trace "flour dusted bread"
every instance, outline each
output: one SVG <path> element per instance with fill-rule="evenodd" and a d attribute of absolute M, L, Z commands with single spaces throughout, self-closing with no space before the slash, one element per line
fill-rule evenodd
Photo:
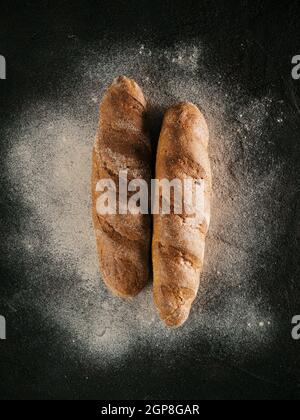
<path fill-rule="evenodd" d="M 139 293 L 148 281 L 150 269 L 151 225 L 151 217 L 147 215 L 117 214 L 98 214 L 97 209 L 97 200 L 102 192 L 97 192 L 96 187 L 99 180 L 104 179 L 112 179 L 118 187 L 119 183 L 119 171 L 128 170 L 128 182 L 132 179 L 141 178 L 150 183 L 151 177 L 151 147 L 150 140 L 145 127 L 145 116 L 146 102 L 140 87 L 132 80 L 122 76 L 116 79 L 107 90 L 100 106 L 100 119 L 93 152 L 92 192 L 93 206 L 93 219 L 96 235 L 97 246 L 102 276 L 109 289 L 115 294 L 121 297 L 132 297 Z"/>
<path fill-rule="evenodd" d="M 188 318 L 192 304 L 197 294 L 201 272 L 203 267 L 205 240 L 210 221 L 210 204 L 211 174 L 208 153 L 208 146 L 209 134 L 207 125 L 203 116 L 197 107 L 190 103 L 181 103 L 174 106 L 167 111 L 164 119 L 158 146 L 156 165 L 156 179 L 166 179 L 171 180 L 176 178 L 182 180 L 190 177 L 196 182 L 201 179 L 204 185 L 203 202 L 203 211 L 192 215 L 183 213 L 178 215 L 173 213 L 166 215 L 160 214 L 154 216 L 153 253 L 154 288 L 154 300 L 162 319 L 168 326 L 177 327 L 183 324 Z"/>

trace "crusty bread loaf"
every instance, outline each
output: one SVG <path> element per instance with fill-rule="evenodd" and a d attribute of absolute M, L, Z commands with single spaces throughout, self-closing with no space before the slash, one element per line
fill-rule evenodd
<path fill-rule="evenodd" d="M 141 178 L 150 183 L 151 177 L 151 143 L 145 127 L 145 116 L 146 102 L 140 87 L 132 80 L 122 76 L 116 79 L 108 89 L 100 106 L 100 120 L 93 153 L 92 195 L 93 201 L 93 219 L 102 276 L 106 284 L 113 293 L 121 297 L 132 297 L 139 293 L 149 279 L 151 238 L 151 216 L 126 214 L 104 215 L 97 213 L 96 205 L 99 194 L 96 190 L 97 182 L 101 179 L 112 179 L 118 187 L 120 170 L 128 170 L 128 180 Z"/>
<path fill-rule="evenodd" d="M 168 326 L 177 327 L 183 324 L 189 316 L 191 306 L 197 294 L 201 272 L 203 267 L 205 240 L 210 220 L 210 203 L 211 175 L 208 148 L 209 133 L 205 119 L 197 107 L 190 103 L 181 103 L 174 106 L 167 111 L 164 119 L 158 146 L 156 165 L 156 176 L 157 180 L 166 179 L 171 180 L 176 178 L 181 180 L 192 178 L 196 182 L 200 179 L 204 181 L 203 208 L 203 214 L 196 213 L 192 216 L 186 214 L 154 215 L 153 250 L 154 292 L 154 300 L 162 319 Z"/>

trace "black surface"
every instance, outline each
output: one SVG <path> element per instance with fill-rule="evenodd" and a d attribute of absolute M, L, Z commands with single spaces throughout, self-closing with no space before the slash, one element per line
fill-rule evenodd
<path fill-rule="evenodd" d="M 294 120 L 294 131 L 300 131 L 300 82 L 291 80 L 291 58 L 300 52 L 299 1 L 196 1 L 101 1 L 53 2 L 48 1 L 2 2 L 0 18 L 0 53 L 7 57 L 7 81 L 0 81 L 0 133 L 3 122 L 13 120 L 20 110 L 25 99 L 56 95 L 56 72 L 64 72 L 66 78 L 76 62 L 76 57 L 60 48 L 71 34 L 88 42 L 103 39 L 108 43 L 131 39 L 142 42 L 146 39 L 164 48 L 176 40 L 203 39 L 215 50 L 215 65 L 227 78 L 240 84 L 246 91 L 260 93 L 271 85 L 273 90 L 287 97 Z M 118 368 L 107 370 L 96 367 L 83 358 L 79 359 L 72 354 L 60 353 L 60 331 L 32 311 L 16 312 L 7 305 L 9 297 L 16 293 L 28 275 L 22 265 L 22 256 L 12 262 L 5 243 L 1 242 L 0 313 L 5 313 L 10 327 L 8 340 L 0 343 L 0 398 L 95 398 L 128 399 L 132 398 L 181 399 L 296 399 L 300 397 L 299 365 L 300 343 L 290 339 L 290 323 L 293 315 L 300 313 L 299 288 L 299 188 L 295 204 L 295 218 L 282 246 L 290 248 L 289 257 L 282 262 L 280 268 L 282 278 L 290 279 L 288 292 L 290 305 L 282 315 L 282 330 L 278 332 L 278 342 L 270 352 L 252 360 L 243 368 L 236 367 L 234 361 L 215 360 L 208 347 L 199 349 L 196 342 L 193 350 L 186 354 L 169 354 L 174 363 L 156 363 L 154 352 L 144 353 L 142 344 L 140 352 L 124 360 Z M 12 227 L 19 229 L 21 209 L 16 210 L 15 204 L 8 193 L 3 159 L 7 145 L 1 138 L 1 228 L 3 236 L 7 235 Z M 41 50 L 46 58 L 57 49 L 62 55 L 61 68 L 49 69 L 47 59 L 41 63 Z M 293 140 L 287 139 L 287 146 L 299 153 L 294 159 L 300 161 L 299 147 L 294 143 L 300 139 L 295 135 Z M 247 45 L 246 53 L 238 49 L 241 42 Z M 278 292 L 274 290 L 269 293 L 276 302 Z M 276 372 L 276 381 L 268 380 Z"/>

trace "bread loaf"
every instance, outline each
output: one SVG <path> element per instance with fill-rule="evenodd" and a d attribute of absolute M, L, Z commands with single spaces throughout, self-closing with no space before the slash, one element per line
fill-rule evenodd
<path fill-rule="evenodd" d="M 96 235 L 96 239 L 102 276 L 109 289 L 115 294 L 121 297 L 132 297 L 139 293 L 149 279 L 151 239 L 151 215 L 118 214 L 108 214 L 104 215 L 97 212 L 97 200 L 102 192 L 96 191 L 98 181 L 102 179 L 112 179 L 118 187 L 120 170 L 128 170 L 128 180 L 142 178 L 150 184 L 151 176 L 151 143 L 145 127 L 146 107 L 146 102 L 140 87 L 132 80 L 122 76 L 114 81 L 107 91 L 100 106 L 100 120 L 93 153 L 92 193 L 93 219 Z"/>
<path fill-rule="evenodd" d="M 204 201 L 202 215 L 198 212 L 190 216 L 184 213 L 178 215 L 174 213 L 154 215 L 153 254 L 154 288 L 154 300 L 162 319 L 168 326 L 177 327 L 183 324 L 188 318 L 192 304 L 197 294 L 201 272 L 203 267 L 205 240 L 210 221 L 210 207 L 211 173 L 208 152 L 209 133 L 205 119 L 197 107 L 190 103 L 181 103 L 169 109 L 165 115 L 159 140 L 156 164 L 156 176 L 157 180 L 166 179 L 171 180 L 176 178 L 182 180 L 190 177 L 196 182 L 203 179 L 204 188 L 202 197 Z"/>

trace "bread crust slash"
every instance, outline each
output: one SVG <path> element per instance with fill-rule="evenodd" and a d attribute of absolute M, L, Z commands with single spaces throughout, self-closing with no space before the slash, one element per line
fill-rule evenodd
<path fill-rule="evenodd" d="M 174 214 L 166 215 L 159 214 L 154 216 L 154 229 L 152 246 L 154 281 L 154 300 L 162 319 L 168 327 L 178 327 L 186 321 L 189 315 L 192 304 L 196 297 L 199 286 L 200 277 L 203 267 L 205 243 L 205 238 L 209 228 L 210 216 L 211 172 L 208 151 L 209 132 L 205 119 L 197 107 L 190 103 L 180 103 L 170 108 L 165 115 L 162 127 L 158 146 L 156 164 L 156 176 L 158 180 L 165 179 L 178 179 L 183 180 L 187 178 L 199 179 L 203 180 L 204 186 L 203 201 L 203 214 L 195 214 L 191 216 Z"/>
<path fill-rule="evenodd" d="M 119 180 L 119 171 L 128 169 L 128 179 L 141 178 L 147 181 L 150 186 L 151 179 L 151 145 L 150 138 L 145 127 L 146 111 L 146 101 L 142 92 L 136 82 L 124 76 L 119 76 L 111 85 L 106 92 L 100 106 L 100 120 L 93 150 L 92 181 L 92 212 L 101 272 L 103 279 L 107 286 L 115 295 L 126 298 L 135 296 L 141 291 L 149 279 L 150 267 L 151 229 L 151 215 L 114 214 L 104 215 L 98 214 L 96 207 L 100 193 L 96 191 L 96 185 L 100 179 L 112 179 L 118 187 Z"/>

